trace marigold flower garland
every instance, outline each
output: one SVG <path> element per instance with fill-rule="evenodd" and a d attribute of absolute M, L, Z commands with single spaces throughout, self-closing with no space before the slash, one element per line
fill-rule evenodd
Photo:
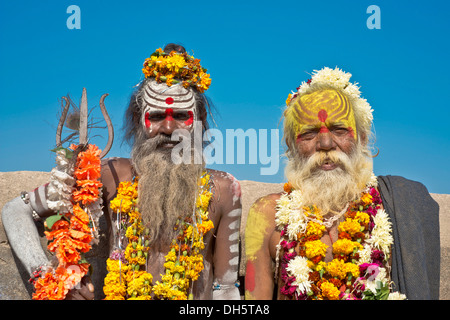
<path fill-rule="evenodd" d="M 212 222 L 208 217 L 208 207 L 212 195 L 209 185 L 210 174 L 204 173 L 199 180 L 199 192 L 196 202 L 196 209 L 193 215 L 177 221 L 174 230 L 179 232 L 176 238 L 172 242 L 169 253 L 165 257 L 165 273 L 159 281 L 152 285 L 153 276 L 145 271 L 147 262 L 149 249 L 148 230 L 143 226 L 140 214 L 136 207 L 138 192 L 138 181 L 119 183 L 117 197 L 111 201 L 111 209 L 118 214 L 118 223 L 119 229 L 127 225 L 125 236 L 129 241 L 124 251 L 119 246 L 112 253 L 107 261 L 108 274 L 105 279 L 104 291 L 106 300 L 141 299 L 152 299 L 152 294 L 157 299 L 181 300 L 193 298 L 189 290 L 193 281 L 197 280 L 204 267 L 203 262 L 203 257 L 200 252 L 204 247 L 203 236 L 214 227 Z"/>
<path fill-rule="evenodd" d="M 98 180 L 100 176 L 100 150 L 94 145 L 88 145 L 86 148 L 82 146 L 71 146 L 77 156 L 73 174 L 76 179 L 76 183 L 72 190 L 71 207 L 67 204 L 68 199 L 66 194 L 61 194 L 60 205 L 57 198 L 52 200 L 56 208 L 61 209 L 56 216 L 52 216 L 46 220 L 45 225 L 49 229 L 45 233 L 47 238 L 50 242 L 48 246 L 49 251 L 54 252 L 56 259 L 56 267 L 50 266 L 42 266 L 42 273 L 38 279 L 34 281 L 35 291 L 32 299 L 39 300 L 61 300 L 65 298 L 69 290 L 75 287 L 87 273 L 89 269 L 89 263 L 83 259 L 82 254 L 88 252 L 91 248 L 91 242 L 96 237 L 91 228 L 92 222 L 90 218 L 90 206 L 96 204 L 92 210 L 97 216 L 99 207 L 101 212 L 101 191 L 102 183 Z M 60 148 L 58 152 L 57 162 L 69 163 L 73 153 L 69 150 Z M 54 173 L 52 177 L 59 177 L 63 176 L 65 180 L 70 181 L 67 177 L 68 172 Z M 71 165 L 65 165 L 64 168 L 71 170 Z M 53 184 L 58 185 L 57 180 L 52 180 Z M 62 158 L 64 152 L 65 159 Z"/>
<path fill-rule="evenodd" d="M 208 89 L 211 83 L 210 75 L 206 73 L 207 69 L 203 68 L 200 64 L 200 60 L 196 59 L 192 56 L 185 53 L 180 54 L 173 51 L 169 53 L 165 53 L 160 47 L 148 58 L 144 62 L 142 70 L 146 78 L 153 77 L 159 82 L 165 82 L 169 87 L 180 82 L 185 88 L 192 86 L 202 93 Z"/>
<path fill-rule="evenodd" d="M 278 201 L 277 206 L 276 223 L 281 231 L 281 239 L 277 250 L 284 252 L 281 258 L 281 293 L 291 299 L 365 300 L 374 299 L 406 299 L 404 295 L 391 291 L 389 276 L 389 266 L 390 248 L 393 242 L 393 238 L 391 234 L 391 223 L 386 213 L 381 207 L 381 197 L 373 184 L 368 186 L 362 194 L 360 199 L 350 204 L 344 215 L 345 220 L 338 224 L 338 239 L 333 245 L 333 260 L 327 263 L 324 261 L 327 247 L 320 239 L 325 231 L 324 220 L 319 208 L 315 206 L 307 207 L 301 205 L 301 193 L 286 183 L 285 191 Z"/>

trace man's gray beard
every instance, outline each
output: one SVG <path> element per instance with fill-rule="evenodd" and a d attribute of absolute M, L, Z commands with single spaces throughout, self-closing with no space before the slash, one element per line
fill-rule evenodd
<path fill-rule="evenodd" d="M 323 152 L 317 152 L 308 158 L 303 157 L 300 155 L 288 161 L 285 171 L 286 177 L 295 189 L 301 189 L 303 204 L 307 206 L 315 205 L 320 208 L 323 214 L 331 213 L 337 214 L 346 207 L 348 203 L 359 198 L 366 185 L 370 180 L 372 176 L 373 163 L 372 159 L 362 147 L 358 145 L 354 149 L 349 156 L 342 152 L 337 151 Z M 338 164 L 337 169 L 326 171 L 319 168 L 327 158 Z"/>
<path fill-rule="evenodd" d="M 174 164 L 171 158 L 172 148 L 163 148 L 157 147 L 164 143 L 170 141 L 170 137 L 163 135 L 159 135 L 154 138 L 146 139 L 147 138 L 137 139 L 134 145 L 131 156 L 133 165 L 139 178 L 138 191 L 138 204 L 144 225 L 150 230 L 150 240 L 152 244 L 162 245 L 169 244 L 176 235 L 174 229 L 176 222 L 179 217 L 183 218 L 192 214 L 195 208 L 196 198 L 198 190 L 197 183 L 200 176 L 204 168 L 204 164 L 194 164 L 193 159 L 190 164 Z"/>

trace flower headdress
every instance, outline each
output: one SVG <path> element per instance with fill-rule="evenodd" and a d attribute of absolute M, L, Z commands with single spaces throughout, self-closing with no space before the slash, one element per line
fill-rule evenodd
<path fill-rule="evenodd" d="M 286 101 L 287 111 L 289 108 L 292 101 L 302 96 L 319 90 L 334 89 L 345 95 L 349 100 L 353 108 L 358 128 L 367 134 L 370 132 L 371 125 L 373 120 L 372 109 L 367 100 L 362 97 L 357 83 L 350 83 L 351 74 L 343 71 L 336 67 L 335 69 L 325 67 L 320 70 L 314 70 L 312 77 L 307 82 L 303 81 L 297 89 L 297 92 L 290 93 Z"/>
<path fill-rule="evenodd" d="M 142 70 L 146 78 L 154 77 L 157 82 L 165 82 L 169 87 L 175 84 L 181 83 L 186 88 L 192 86 L 202 93 L 208 89 L 211 83 L 210 75 L 206 73 L 207 69 L 203 68 L 200 64 L 200 59 L 197 59 L 186 53 L 178 53 L 175 51 L 171 51 L 170 53 L 166 53 L 160 48 L 151 54 L 149 58 L 145 59 Z"/>

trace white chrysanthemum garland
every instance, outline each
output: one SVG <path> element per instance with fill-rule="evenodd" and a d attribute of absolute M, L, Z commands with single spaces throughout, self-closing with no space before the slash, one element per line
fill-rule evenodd
<path fill-rule="evenodd" d="M 301 193 L 297 189 L 283 193 L 277 203 L 276 224 L 282 233 L 279 245 L 277 247 L 277 271 L 279 266 L 280 252 L 283 247 L 285 253 L 282 266 L 286 269 L 280 273 L 285 284 L 282 288 L 282 293 L 295 298 L 305 299 L 313 295 L 312 288 L 313 282 L 309 276 L 315 271 L 320 271 L 322 276 L 323 272 L 328 270 L 328 264 L 322 261 L 316 264 L 307 258 L 296 254 L 295 249 L 298 235 L 306 232 L 310 221 L 329 227 L 336 219 L 325 221 L 315 215 L 305 214 L 303 207 Z M 371 232 L 365 231 L 365 238 L 362 242 L 363 246 L 357 252 L 360 258 L 354 263 L 363 274 L 360 274 L 353 284 L 354 289 L 350 292 L 340 293 L 336 287 L 335 298 L 344 299 L 353 299 L 357 296 L 353 291 L 360 291 L 359 299 L 406 299 L 406 296 L 397 292 L 392 292 L 391 288 L 389 259 L 391 245 L 393 244 L 392 225 L 386 212 L 378 206 L 378 208 L 372 219 L 373 227 Z M 381 205 L 381 198 L 373 191 L 377 184 L 376 176 L 372 175 L 372 179 L 362 194 L 372 194 L 379 199 Z M 377 264 L 377 259 L 371 255 L 377 250 L 382 251 L 385 264 Z"/>
<path fill-rule="evenodd" d="M 73 213 L 72 202 L 71 203 L 73 188 L 76 180 L 73 176 L 76 159 L 73 159 L 73 152 L 63 148 L 58 148 L 55 150 L 56 156 L 56 166 L 51 170 L 51 174 L 47 192 L 47 204 L 49 208 L 56 212 L 69 212 Z"/>
<path fill-rule="evenodd" d="M 51 171 L 50 180 L 47 191 L 47 197 L 46 201 L 49 208 L 58 213 L 73 213 L 72 193 L 74 190 L 76 182 L 74 175 L 75 167 L 77 160 L 77 156 L 74 151 L 61 147 L 59 147 L 54 150 L 56 154 L 56 166 Z M 85 209 L 90 217 L 92 224 L 93 243 L 98 243 L 99 239 L 99 220 L 103 213 L 103 208 L 102 191 L 100 187 L 98 198 L 96 201 L 86 206 Z"/>
<path fill-rule="evenodd" d="M 361 97 L 361 93 L 357 83 L 350 83 L 351 74 L 336 67 L 335 69 L 325 67 L 320 70 L 314 70 L 311 79 L 307 81 L 303 81 L 297 89 L 297 92 L 290 93 L 286 101 L 286 105 L 289 107 L 291 101 L 298 97 L 320 90 L 329 89 L 334 89 L 339 91 L 347 97 L 353 107 L 357 126 L 357 129 L 362 131 L 369 135 L 373 119 L 372 109 L 367 100 Z"/>

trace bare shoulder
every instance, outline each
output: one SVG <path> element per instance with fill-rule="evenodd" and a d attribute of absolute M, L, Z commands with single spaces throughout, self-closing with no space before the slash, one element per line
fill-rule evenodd
<path fill-rule="evenodd" d="M 219 194 L 224 197 L 228 195 L 235 198 L 235 202 L 237 198 L 241 199 L 241 189 L 239 181 L 230 173 L 218 170 L 208 169 L 208 173 L 211 175 L 214 186 Z"/>
<path fill-rule="evenodd" d="M 257 199 L 252 205 L 250 210 L 253 211 L 253 214 L 264 215 L 272 217 L 273 216 L 274 217 L 276 212 L 277 202 L 279 200 L 282 193 L 281 192 L 279 193 L 271 193 Z"/>
<path fill-rule="evenodd" d="M 101 177 L 104 188 L 104 193 L 107 199 L 110 199 L 115 196 L 116 190 L 120 182 L 125 181 L 131 181 L 134 175 L 131 160 L 127 158 L 112 157 L 108 158 L 102 159 L 101 164 Z"/>
<path fill-rule="evenodd" d="M 121 174 L 125 171 L 130 172 L 132 167 L 130 158 L 111 157 L 109 158 L 102 159 L 101 164 L 102 176 L 105 175 L 113 175 L 120 172 Z"/>

